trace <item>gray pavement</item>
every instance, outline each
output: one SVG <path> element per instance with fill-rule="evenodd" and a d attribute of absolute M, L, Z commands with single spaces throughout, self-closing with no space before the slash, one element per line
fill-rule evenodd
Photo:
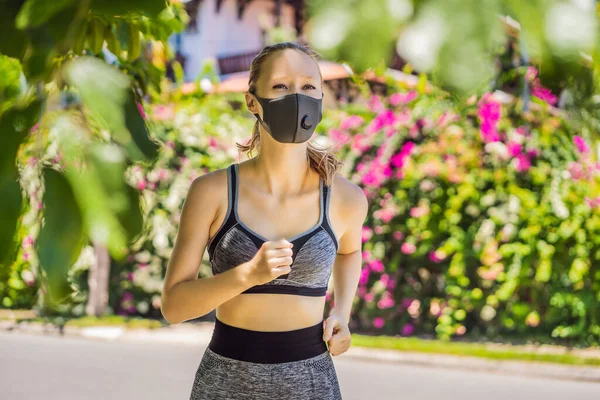
<path fill-rule="evenodd" d="M 117 335 L 115 330 L 103 330 L 87 331 L 87 337 L 76 335 L 33 334 L 21 332 L 0 332 L 0 399 L 20 400 L 29 399 L 61 400 L 80 399 L 145 399 L 188 399 L 195 371 L 206 345 L 206 335 L 199 335 L 195 329 L 196 334 L 185 336 L 183 326 L 177 341 L 163 332 L 149 333 L 143 330 L 133 333 Z M 429 364 L 404 362 L 348 355 L 350 351 L 334 358 L 344 400 L 372 399 L 451 400 L 479 399 L 494 400 L 541 399 L 548 400 L 559 399 L 596 400 L 600 398 L 600 383 L 537 377 L 524 374 L 468 369 L 450 365 L 440 367 Z"/>

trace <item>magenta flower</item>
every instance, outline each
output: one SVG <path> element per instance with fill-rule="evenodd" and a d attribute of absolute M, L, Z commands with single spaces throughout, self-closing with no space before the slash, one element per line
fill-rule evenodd
<path fill-rule="evenodd" d="M 495 122 L 499 121 L 501 114 L 501 106 L 499 102 L 495 101 L 489 93 L 486 93 L 487 96 L 482 97 L 483 102 L 478 110 L 478 115 L 482 120 L 487 121 Z"/>
<path fill-rule="evenodd" d="M 381 97 L 378 95 L 372 95 L 367 101 L 367 106 L 370 111 L 375 112 L 379 112 L 386 108 L 385 107 L 381 100 Z"/>
<path fill-rule="evenodd" d="M 404 336 L 411 336 L 415 329 L 413 324 L 408 323 L 404 325 L 401 331 L 401 334 Z"/>
<path fill-rule="evenodd" d="M 405 104 L 410 102 L 417 98 L 418 94 L 418 92 L 414 90 L 404 93 L 396 93 L 392 94 L 389 98 L 389 103 L 394 106 L 396 106 L 399 104 Z"/>
<path fill-rule="evenodd" d="M 351 135 L 346 132 L 339 129 L 334 128 L 329 131 L 330 138 L 338 145 L 344 145 L 352 140 Z"/>
<path fill-rule="evenodd" d="M 540 84 L 538 79 L 536 79 L 534 84 L 532 88 L 532 95 L 551 105 L 555 105 L 558 101 L 558 97 L 553 94 L 549 89 L 544 87 Z"/>
<path fill-rule="evenodd" d="M 429 253 L 429 259 L 433 262 L 438 263 L 445 259 L 446 257 L 446 255 L 444 251 L 440 250 L 436 250 Z"/>
<path fill-rule="evenodd" d="M 381 317 L 375 317 L 373 321 L 373 325 L 374 327 L 379 329 L 383 327 L 385 323 L 383 318 Z"/>
<path fill-rule="evenodd" d="M 410 209 L 410 216 L 414 218 L 419 218 L 419 217 L 427 215 L 429 212 L 429 208 L 425 206 L 418 206 Z"/>
<path fill-rule="evenodd" d="M 384 266 L 381 260 L 373 260 L 368 264 L 370 269 L 375 272 L 376 272 L 380 273 L 384 271 Z"/>
<path fill-rule="evenodd" d="M 521 152 L 522 145 L 520 143 L 516 142 L 509 142 L 507 145 L 508 150 L 510 155 L 512 156 L 516 156 L 520 154 Z"/>
<path fill-rule="evenodd" d="M 383 180 L 381 175 L 372 170 L 370 170 L 364 175 L 363 176 L 361 181 L 364 186 L 370 186 L 379 187 L 381 184 Z"/>
<path fill-rule="evenodd" d="M 585 177 L 585 173 L 581 164 L 577 162 L 569 162 L 567 166 L 567 169 L 574 180 L 578 180 L 583 178 Z"/>
<path fill-rule="evenodd" d="M 359 283 L 365 285 L 368 283 L 370 272 L 369 268 L 363 268 L 361 271 L 361 273 L 359 279 Z"/>
<path fill-rule="evenodd" d="M 147 117 L 145 113 L 142 105 L 138 102 L 136 102 L 137 107 L 139 112 L 143 119 L 146 119 Z"/>
<path fill-rule="evenodd" d="M 482 139 L 485 143 L 499 141 L 500 139 L 497 129 L 496 122 L 491 120 L 483 120 L 480 126 L 480 130 Z"/>
<path fill-rule="evenodd" d="M 380 309 L 385 309 L 392 308 L 395 304 L 393 297 L 390 296 L 389 292 L 384 292 L 383 296 L 382 297 L 377 303 L 377 307 Z"/>
<path fill-rule="evenodd" d="M 395 240 L 402 240 L 404 238 L 404 234 L 402 232 L 398 231 L 394 231 L 392 235 Z"/>
<path fill-rule="evenodd" d="M 578 135 L 574 136 L 573 141 L 577 149 L 580 153 L 586 153 L 590 151 L 590 149 L 585 140 L 585 139 Z"/>
<path fill-rule="evenodd" d="M 413 244 L 408 242 L 404 242 L 401 247 L 401 249 L 402 253 L 407 254 L 411 254 L 415 252 L 416 250 L 416 246 Z"/>
<path fill-rule="evenodd" d="M 372 236 L 373 234 L 373 232 L 371 228 L 367 226 L 363 226 L 362 229 L 362 242 L 364 243 L 368 241 Z"/>
<path fill-rule="evenodd" d="M 525 79 L 529 82 L 533 82 L 537 76 L 538 72 L 538 71 L 535 67 L 531 66 L 530 65 L 527 69 L 525 76 Z"/>
<path fill-rule="evenodd" d="M 340 128 L 343 130 L 354 129 L 359 127 L 364 123 L 364 119 L 360 116 L 355 115 L 351 115 L 342 120 L 340 124 Z"/>
<path fill-rule="evenodd" d="M 368 250 L 364 250 L 362 253 L 362 259 L 366 261 L 369 261 L 371 258 L 372 253 Z"/>
<path fill-rule="evenodd" d="M 528 155 L 522 154 L 520 154 L 516 156 L 517 161 L 516 170 L 519 172 L 523 172 L 528 171 L 531 166 L 531 163 Z"/>
<path fill-rule="evenodd" d="M 354 140 L 351 146 L 352 150 L 356 151 L 360 154 L 361 154 L 368 150 L 371 146 L 369 139 L 363 135 L 359 134 L 359 135 L 354 136 Z"/>

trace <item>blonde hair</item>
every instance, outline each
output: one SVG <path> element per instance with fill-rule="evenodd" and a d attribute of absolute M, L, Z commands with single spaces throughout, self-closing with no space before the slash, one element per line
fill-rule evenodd
<path fill-rule="evenodd" d="M 324 179 L 324 183 L 329 186 L 332 184 L 334 176 L 340 169 L 343 164 L 333 152 L 328 149 L 324 149 L 316 147 L 309 141 L 307 144 L 307 157 L 310 167 L 318 173 Z M 249 84 L 249 92 L 253 94 L 256 92 L 256 83 L 258 79 L 261 65 L 269 54 L 286 49 L 295 49 L 303 52 L 311 57 L 316 62 L 321 58 L 317 52 L 306 45 L 292 42 L 281 42 L 271 45 L 265 46 L 253 59 L 250 67 Z M 260 150 L 260 134 L 259 121 L 256 119 L 251 139 L 245 144 L 236 143 L 238 150 L 251 156 L 254 150 Z"/>

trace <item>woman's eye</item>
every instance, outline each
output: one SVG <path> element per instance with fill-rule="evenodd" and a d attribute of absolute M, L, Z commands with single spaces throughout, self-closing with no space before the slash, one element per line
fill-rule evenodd
<path fill-rule="evenodd" d="M 283 84 L 278 84 L 274 86 L 272 87 L 274 88 L 283 87 L 288 88 Z M 308 84 L 304 86 L 305 88 L 308 87 L 312 89 L 317 89 L 312 85 Z"/>

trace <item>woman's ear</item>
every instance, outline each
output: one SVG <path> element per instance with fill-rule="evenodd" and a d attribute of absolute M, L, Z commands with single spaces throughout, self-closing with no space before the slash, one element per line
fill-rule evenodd
<path fill-rule="evenodd" d="M 258 112 L 258 110 L 256 110 L 255 100 L 253 96 L 248 92 L 246 92 L 245 95 L 246 103 L 248 110 L 254 113 L 254 112 Z"/>

